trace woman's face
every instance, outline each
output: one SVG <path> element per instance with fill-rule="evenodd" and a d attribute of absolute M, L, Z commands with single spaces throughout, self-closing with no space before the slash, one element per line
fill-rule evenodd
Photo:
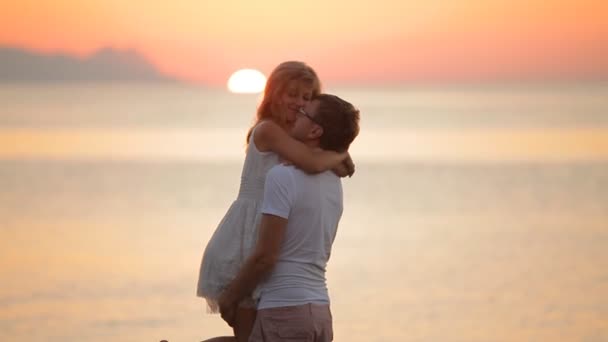
<path fill-rule="evenodd" d="M 304 82 L 295 80 L 290 82 L 277 100 L 277 107 L 280 117 L 284 118 L 288 128 L 292 126 L 296 119 L 299 109 L 311 101 L 313 93 L 313 86 Z"/>

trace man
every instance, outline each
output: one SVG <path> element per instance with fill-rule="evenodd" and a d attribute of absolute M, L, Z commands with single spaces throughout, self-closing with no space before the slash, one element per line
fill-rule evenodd
<path fill-rule="evenodd" d="M 258 242 L 254 251 L 219 300 L 221 315 L 230 326 L 234 323 L 236 307 L 241 299 L 248 295 L 259 285 L 260 297 L 257 307 L 257 315 L 249 341 L 260 341 L 269 342 L 297 338 L 302 341 L 333 341 L 333 333 L 325 273 L 343 206 L 342 188 L 340 178 L 330 171 L 311 176 L 292 166 L 277 165 L 267 173 Z M 301 110 L 291 132 L 294 137 L 310 147 L 342 152 L 347 150 L 359 131 L 359 111 L 349 103 L 333 95 L 321 94 Z"/>

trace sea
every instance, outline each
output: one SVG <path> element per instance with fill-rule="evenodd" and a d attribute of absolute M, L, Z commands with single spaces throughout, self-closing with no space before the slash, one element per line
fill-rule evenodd
<path fill-rule="evenodd" d="M 508 84 L 330 87 L 326 90 L 351 102 L 361 110 L 361 133 L 350 149 L 357 168 L 353 177 L 343 179 L 345 207 L 327 271 L 335 341 L 513 342 L 563 341 L 608 342 L 608 83 Z M 201 255 L 214 230 L 238 192 L 247 131 L 253 121 L 260 95 L 232 94 L 223 89 L 174 84 L 110 83 L 21 84 L 0 84 L 0 339 L 8 341 L 197 341 L 232 333 L 220 317 L 206 312 L 204 302 L 195 295 Z"/>

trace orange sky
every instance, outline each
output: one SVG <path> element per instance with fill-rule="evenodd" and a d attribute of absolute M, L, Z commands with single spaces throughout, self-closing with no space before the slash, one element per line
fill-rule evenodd
<path fill-rule="evenodd" d="M 257 68 L 267 73 L 279 62 L 289 59 L 305 60 L 315 68 L 326 83 L 439 82 L 526 79 L 542 80 L 591 78 L 608 80 L 608 2 L 601 0 L 527 0 L 518 0 L 332 1 L 213 1 L 191 0 L 158 1 L 78 0 L 23 0 L 0 2 L 0 45 L 20 46 L 40 51 L 85 55 L 105 46 L 136 48 L 163 71 L 187 80 L 217 85 L 224 85 L 232 70 L 243 67 Z"/>

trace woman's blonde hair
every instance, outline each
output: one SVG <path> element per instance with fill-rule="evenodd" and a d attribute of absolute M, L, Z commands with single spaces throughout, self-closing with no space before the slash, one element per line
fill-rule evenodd
<path fill-rule="evenodd" d="M 265 86 L 263 98 L 257 110 L 255 122 L 249 130 L 247 136 L 247 142 L 248 144 L 253 129 L 261 120 L 268 119 L 272 120 L 282 127 L 286 127 L 286 118 L 280 116 L 279 112 L 276 108 L 277 104 L 276 101 L 286 89 L 290 82 L 295 81 L 306 83 L 312 85 L 312 97 L 319 95 L 321 91 L 321 83 L 315 71 L 309 66 L 303 62 L 297 61 L 288 61 L 280 64 L 274 69 L 268 78 Z"/>

